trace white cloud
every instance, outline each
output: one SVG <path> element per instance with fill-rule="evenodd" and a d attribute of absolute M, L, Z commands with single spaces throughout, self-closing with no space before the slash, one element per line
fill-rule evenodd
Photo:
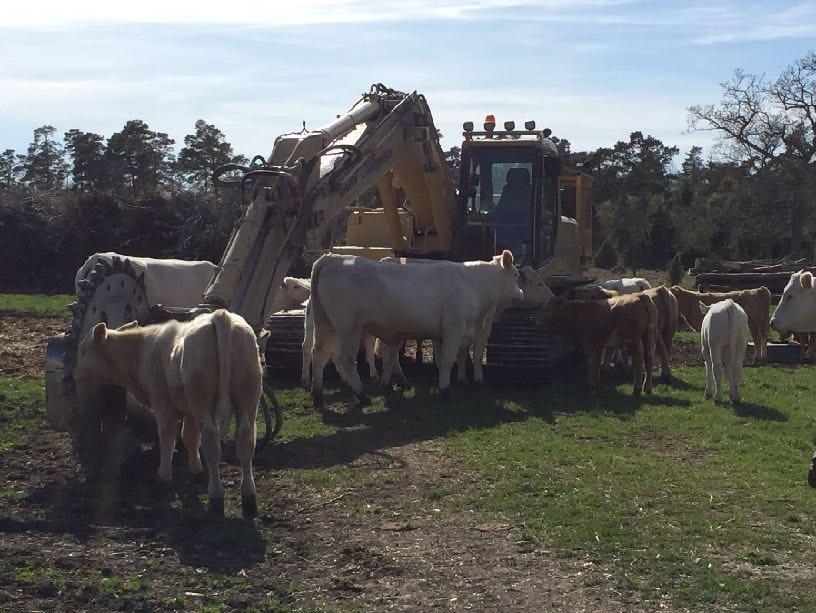
<path fill-rule="evenodd" d="M 44 0 L 37 3 L 18 2 L 3 7 L 3 25 L 10 27 L 46 27 L 100 23 L 146 23 L 263 25 L 284 26 L 317 24 L 389 21 L 430 18 L 457 19 L 471 17 L 485 10 L 523 7 L 570 11 L 584 7 L 618 5 L 631 0 L 401 0 L 397 2 L 384 2 L 380 0 L 304 0 L 294 3 L 289 0 L 246 0 L 236 6 L 226 7 L 221 0 L 143 0 L 139 2 L 127 2 L 104 0 L 82 0 L 78 2 L 66 2 L 62 0 Z"/>

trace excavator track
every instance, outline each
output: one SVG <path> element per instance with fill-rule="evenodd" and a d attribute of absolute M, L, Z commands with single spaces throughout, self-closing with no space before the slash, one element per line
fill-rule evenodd
<path fill-rule="evenodd" d="M 489 381 L 500 384 L 539 384 L 552 382 L 562 364 L 574 357 L 575 347 L 569 340 L 560 334 L 545 330 L 535 323 L 535 309 L 510 309 L 495 323 L 487 345 L 485 371 Z M 300 376 L 302 363 L 302 344 L 304 337 L 304 311 L 288 311 L 272 315 L 267 326 L 270 333 L 266 351 L 266 365 L 270 374 L 277 378 L 293 380 Z"/>
<path fill-rule="evenodd" d="M 560 367 L 575 355 L 575 347 L 567 338 L 560 334 L 543 329 L 535 323 L 535 309 L 516 308 L 506 311 L 498 322 L 494 322 L 486 348 L 486 358 L 485 371 L 487 379 L 492 383 L 505 384 L 525 384 L 536 385 L 553 382 Z"/>
<path fill-rule="evenodd" d="M 266 328 L 270 333 L 265 355 L 267 371 L 274 377 L 285 379 L 296 379 L 300 377 L 302 364 L 302 345 L 304 338 L 304 330 L 305 310 L 294 310 L 272 314 Z"/>

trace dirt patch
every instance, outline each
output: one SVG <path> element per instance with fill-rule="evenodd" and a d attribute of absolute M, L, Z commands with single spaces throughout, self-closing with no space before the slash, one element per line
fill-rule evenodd
<path fill-rule="evenodd" d="M 45 351 L 46 343 L 49 338 L 67 331 L 69 327 L 69 322 L 66 318 L 10 315 L 0 315 L 0 376 L 42 378 L 44 373 Z"/>
<path fill-rule="evenodd" d="M 32 610 L 46 608 L 140 610 L 224 606 L 230 610 L 252 606 L 262 609 L 295 605 L 335 610 L 344 602 L 370 610 L 610 610 L 656 608 L 621 590 L 607 570 L 589 560 L 559 558 L 543 544 L 523 539 L 508 519 L 458 506 L 456 494 L 480 485 L 478 479 L 448 457 L 442 444 L 432 440 L 359 453 L 350 461 L 347 449 L 337 451 L 336 469 L 354 471 L 355 477 L 332 486 L 331 480 L 311 482 L 309 468 L 291 468 L 290 444 L 277 443 L 260 455 L 256 471 L 261 517 L 252 523 L 237 519 L 239 468 L 229 464 L 222 469 L 227 489 L 227 518 L 211 518 L 203 505 L 206 488 L 188 482 L 182 463 L 177 463 L 175 491 L 169 495 L 155 490 L 152 481 L 156 458 L 146 452 L 126 466 L 124 479 L 87 484 L 71 456 L 68 436 L 42 428 L 2 456 L 0 467 L 0 583 L 0 609 Z M 332 464 L 332 458 L 322 455 L 319 465 Z"/>
<path fill-rule="evenodd" d="M 696 366 L 703 365 L 703 361 L 699 342 L 680 341 L 676 340 L 673 342 L 671 365 L 683 365 Z M 656 362 L 658 362 L 656 357 Z"/>

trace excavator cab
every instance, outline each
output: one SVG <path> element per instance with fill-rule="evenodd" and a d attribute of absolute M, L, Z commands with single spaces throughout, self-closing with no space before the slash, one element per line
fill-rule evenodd
<path fill-rule="evenodd" d="M 459 204 L 466 217 L 466 239 L 463 244 L 468 259 L 500 253 L 502 249 L 511 249 L 519 265 L 528 265 L 537 269 L 556 286 L 576 282 L 585 271 L 591 252 L 591 178 L 582 174 L 562 176 L 561 160 L 556 146 L 550 138 L 550 130 L 536 131 L 534 122 L 525 122 L 525 130 L 516 130 L 513 122 L 505 122 L 504 130 L 496 131 L 493 116 L 487 116 L 483 131 L 474 131 L 472 121 L 464 124 L 459 184 Z"/>

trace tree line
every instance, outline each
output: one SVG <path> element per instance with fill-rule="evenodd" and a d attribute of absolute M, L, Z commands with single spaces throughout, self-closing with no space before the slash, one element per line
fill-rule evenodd
<path fill-rule="evenodd" d="M 596 262 L 605 268 L 620 264 L 638 267 L 664 268 L 678 254 L 687 267 L 699 256 L 739 259 L 806 255 L 816 260 L 816 233 L 813 229 L 816 191 L 816 51 L 792 63 L 775 79 L 738 71 L 722 85 L 722 98 L 718 104 L 690 106 L 689 130 L 712 131 L 717 144 L 707 158 L 700 147 L 693 147 L 679 160 L 679 149 L 639 130 L 611 146 L 589 151 L 573 151 L 568 138 L 555 138 L 566 170 L 591 173 L 594 185 Z M 109 137 L 72 128 L 61 135 L 50 124 L 37 128 L 25 154 L 8 149 L 0 153 L 0 254 L 0 289 L 70 290 L 73 273 L 89 252 L 110 250 L 151 256 L 219 260 L 242 205 L 233 192 L 219 192 L 211 182 L 212 170 L 225 163 L 247 163 L 216 126 L 199 119 L 176 155 L 173 138 L 133 119 Z M 458 175 L 459 147 L 444 152 L 453 174 Z M 377 198 L 370 195 L 362 200 L 375 205 Z"/>

